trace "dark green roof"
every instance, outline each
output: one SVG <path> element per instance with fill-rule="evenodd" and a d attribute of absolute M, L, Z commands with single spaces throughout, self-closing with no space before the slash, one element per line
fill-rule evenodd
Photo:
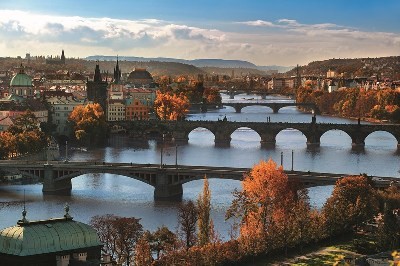
<path fill-rule="evenodd" d="M 26 256 L 72 250 L 99 246 L 102 245 L 95 230 L 90 226 L 86 224 L 72 220 L 72 218 L 58 218 L 54 219 L 35 221 L 19 221 L 17 225 L 0 230 L 0 253 L 18 256 Z"/>
<path fill-rule="evenodd" d="M 26 74 L 24 73 L 17 73 L 12 79 L 10 83 L 10 87 L 32 87 L 32 78 Z"/>

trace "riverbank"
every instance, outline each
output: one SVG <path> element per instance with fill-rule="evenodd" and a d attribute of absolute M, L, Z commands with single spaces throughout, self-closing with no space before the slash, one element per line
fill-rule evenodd
<path fill-rule="evenodd" d="M 376 240 L 372 233 L 359 232 L 357 233 L 344 235 L 333 239 L 329 239 L 316 244 L 305 247 L 301 252 L 297 249 L 290 250 L 287 256 L 282 255 L 278 255 L 257 260 L 253 263 L 244 265 L 247 266 L 262 266 L 266 265 L 277 266 L 291 265 L 292 266 L 303 266 L 310 265 L 321 266 L 325 265 L 327 266 L 336 265 L 339 263 L 349 263 L 345 265 L 354 265 L 353 263 L 357 262 L 358 263 L 365 262 L 367 258 L 371 258 L 378 257 L 379 259 L 385 256 L 391 258 L 391 252 L 378 253 L 378 249 L 375 242 Z"/>

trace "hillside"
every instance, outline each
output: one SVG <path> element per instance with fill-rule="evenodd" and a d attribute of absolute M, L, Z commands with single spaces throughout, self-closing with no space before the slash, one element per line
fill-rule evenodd
<path fill-rule="evenodd" d="M 326 76 L 327 71 L 331 70 L 335 71 L 339 74 L 343 72 L 345 77 L 369 77 L 375 75 L 377 75 L 382 78 L 389 78 L 395 80 L 400 80 L 400 56 L 390 56 L 392 57 L 368 58 L 342 59 L 332 59 L 321 61 L 314 61 L 305 66 L 300 66 L 300 71 L 301 75 Z M 286 75 L 296 75 L 296 69 L 294 68 L 286 73 Z"/>
<path fill-rule="evenodd" d="M 205 71 L 192 65 L 174 62 L 166 62 L 150 61 L 146 62 L 138 61 L 131 61 L 119 60 L 119 65 L 121 69 L 122 73 L 127 73 L 131 72 L 135 68 L 145 68 L 154 76 L 161 76 L 165 75 L 169 76 L 184 75 L 190 75 L 205 74 Z M 100 66 L 101 70 L 107 71 L 112 73 L 114 68 L 116 64 L 116 61 L 99 61 Z M 94 70 L 95 65 L 97 61 L 87 60 L 83 60 L 85 65 L 89 69 Z"/>
<path fill-rule="evenodd" d="M 242 60 L 236 60 L 214 59 L 199 59 L 189 60 L 173 58 L 166 58 L 162 57 L 152 58 L 139 57 L 129 56 L 119 56 L 120 60 L 126 61 L 147 62 L 155 61 L 160 62 L 172 62 L 192 65 L 201 68 L 220 68 L 239 69 L 245 69 L 244 73 L 245 72 L 250 73 L 260 73 L 260 75 L 265 75 L 262 71 L 277 70 L 280 72 L 285 72 L 291 69 L 292 67 L 279 66 L 275 65 L 267 66 L 258 66 L 250 62 Z M 95 55 L 86 57 L 87 60 L 114 61 L 116 60 L 116 56 Z M 224 72 L 223 70 L 219 70 L 218 73 Z M 254 72 L 254 70 L 257 70 L 261 72 Z"/>

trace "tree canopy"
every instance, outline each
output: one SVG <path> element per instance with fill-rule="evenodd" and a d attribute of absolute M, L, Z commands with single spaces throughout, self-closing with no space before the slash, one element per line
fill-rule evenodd
<path fill-rule="evenodd" d="M 95 103 L 93 104 L 88 104 L 84 106 L 78 106 L 74 108 L 69 117 L 69 121 L 73 123 L 74 127 L 75 137 L 81 144 L 89 145 L 93 145 L 103 142 L 107 134 L 107 125 L 105 120 L 105 116 L 100 104 Z"/>

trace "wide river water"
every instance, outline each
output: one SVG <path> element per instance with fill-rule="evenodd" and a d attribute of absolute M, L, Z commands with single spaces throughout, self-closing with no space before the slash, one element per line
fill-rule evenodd
<path fill-rule="evenodd" d="M 293 150 L 294 170 L 356 174 L 365 173 L 370 175 L 400 177 L 399 153 L 396 139 L 388 132 L 376 132 L 367 137 L 364 149 L 352 149 L 350 136 L 341 131 L 329 131 L 322 136 L 320 148 L 307 148 L 305 135 L 296 130 L 284 130 L 277 135 L 275 148 L 261 148 L 260 139 L 257 133 L 247 128 L 240 128 L 232 134 L 231 146 L 227 148 L 214 147 L 214 135 L 207 130 L 199 128 L 189 133 L 189 144 L 179 146 L 177 150 L 178 163 L 185 165 L 199 165 L 245 167 L 251 167 L 261 160 L 274 159 L 279 165 L 283 151 L 283 165 L 285 169 L 291 170 L 291 155 Z M 0 229 L 13 225 L 21 218 L 24 190 L 26 199 L 27 218 L 33 220 L 60 217 L 64 214 L 63 207 L 67 202 L 70 206 L 70 213 L 77 221 L 88 222 L 92 216 L 110 213 L 121 216 L 133 216 L 140 219 L 145 229 L 154 230 L 164 224 L 174 231 L 177 225 L 177 202 L 155 202 L 153 198 L 153 187 L 127 177 L 108 174 L 88 174 L 72 179 L 72 191 L 70 196 L 58 196 L 42 195 L 42 184 L 0 186 Z M 153 140 L 147 141 L 131 139 L 124 136 L 116 136 L 110 139 L 107 147 L 81 151 L 69 151 L 69 160 L 91 160 L 113 162 L 160 163 L 161 144 Z M 274 114 L 269 107 L 252 106 L 243 108 L 241 113 L 237 113 L 230 107 L 209 112 L 189 115 L 189 120 L 212 120 L 223 119 L 225 115 L 229 121 L 253 121 L 266 122 L 268 117 L 274 122 L 311 122 L 311 114 L 299 112 L 295 107 L 287 107 L 280 109 L 278 114 Z M 240 181 L 209 179 L 212 196 L 212 210 L 211 215 L 217 230 L 224 239 L 228 238 L 231 222 L 224 220 L 225 212 L 232 200 L 232 191 L 240 188 Z M 311 188 L 309 193 L 312 205 L 320 208 L 332 191 L 332 186 Z M 196 200 L 204 182 L 200 180 L 187 183 L 183 187 L 183 200 Z M 259 101 L 290 101 L 285 97 L 271 96 L 262 100 L 256 95 L 238 95 L 232 100 L 223 94 L 223 101 Z M 164 143 L 163 163 L 175 164 L 176 157 L 175 143 Z M 317 123 L 356 123 L 357 121 L 333 117 L 317 116 Z"/>

